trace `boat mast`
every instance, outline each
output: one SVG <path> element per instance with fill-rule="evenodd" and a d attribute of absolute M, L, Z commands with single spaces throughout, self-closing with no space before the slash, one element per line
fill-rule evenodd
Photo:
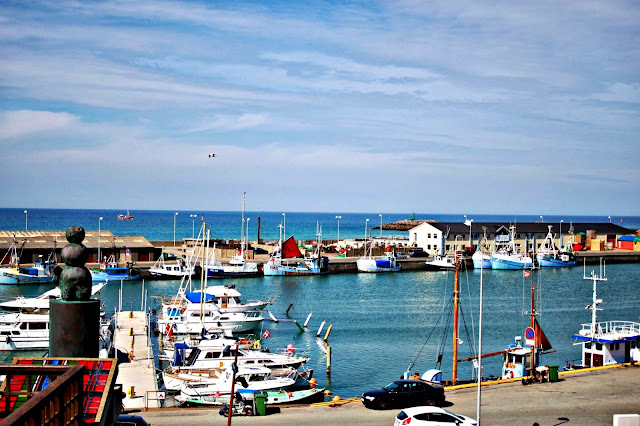
<path fill-rule="evenodd" d="M 245 244 L 245 208 L 246 196 L 246 192 L 243 192 L 242 207 L 242 216 L 241 237 L 241 256 L 244 260 Z"/>
<path fill-rule="evenodd" d="M 538 333 L 538 330 L 535 329 L 535 317 L 536 313 L 535 308 L 535 284 L 533 278 L 533 269 L 530 275 L 531 275 L 531 301 L 530 324 L 530 328 L 534 329 L 534 333 Z M 534 343 L 531 347 L 531 358 L 530 375 L 533 376 L 534 374 L 535 363 L 536 343 L 534 338 Z"/>
<path fill-rule="evenodd" d="M 456 250 L 455 257 L 455 264 L 454 295 L 454 313 L 453 336 L 453 354 L 452 377 L 452 385 L 455 385 L 457 381 L 457 372 L 458 350 L 458 321 L 459 299 L 459 262 L 458 253 Z"/>

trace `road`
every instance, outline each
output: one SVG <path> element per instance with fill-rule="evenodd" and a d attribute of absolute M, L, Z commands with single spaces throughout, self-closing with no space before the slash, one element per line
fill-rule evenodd
<path fill-rule="evenodd" d="M 611 425 L 615 414 L 640 414 L 640 399 L 637 394 L 640 381 L 640 365 L 636 365 L 560 376 L 560 381 L 553 383 L 540 383 L 524 386 L 520 382 L 482 387 L 482 398 L 481 423 L 485 425 L 561 425 Z M 399 410 L 378 411 L 365 408 L 360 401 L 333 407 L 311 407 L 307 406 L 282 408 L 268 407 L 267 417 L 232 417 L 232 424 L 273 425 L 392 425 Z M 228 419 L 218 415 L 218 409 L 165 409 L 140 413 L 151 425 L 191 425 L 204 424 L 225 425 Z M 476 418 L 476 408 L 477 388 L 452 390 L 447 392 L 448 410 Z"/>

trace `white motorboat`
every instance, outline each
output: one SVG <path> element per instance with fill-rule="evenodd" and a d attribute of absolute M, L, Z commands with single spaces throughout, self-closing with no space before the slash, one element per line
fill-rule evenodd
<path fill-rule="evenodd" d="M 435 255 L 433 259 L 425 262 L 426 268 L 428 270 L 455 270 L 456 264 L 455 256 L 447 255 Z"/>
<path fill-rule="evenodd" d="M 165 260 L 164 251 L 155 263 L 149 270 L 151 275 L 159 277 L 172 278 L 182 278 L 182 277 L 194 274 L 194 266 L 183 259 L 177 259 L 173 262 Z"/>
<path fill-rule="evenodd" d="M 218 370 L 211 373 L 209 377 L 196 378 L 192 381 L 183 381 L 180 386 L 180 394 L 175 397 L 176 400 L 182 403 L 187 401 L 190 398 L 201 398 L 205 396 L 211 396 L 224 399 L 225 394 L 228 401 L 234 379 L 234 375 L 230 368 L 223 370 Z M 264 367 L 244 367 L 239 369 L 235 376 L 236 387 L 246 389 L 244 390 L 263 391 L 277 389 L 281 389 L 285 390 L 291 387 L 296 383 L 294 378 L 282 376 L 278 377 L 271 376 L 271 370 Z"/>
<path fill-rule="evenodd" d="M 52 300 L 57 300 L 61 298 L 60 287 L 56 287 L 36 297 L 30 298 L 19 296 L 13 300 L 0 303 L 0 308 L 7 312 L 41 313 L 46 313 L 49 309 L 49 302 Z M 92 285 L 92 296 L 98 294 L 100 291 L 108 282 Z"/>
<path fill-rule="evenodd" d="M 277 298 L 273 297 L 265 301 L 259 300 L 254 300 L 242 301 L 241 297 L 241 293 L 237 290 L 235 285 L 229 285 L 227 286 L 207 286 L 205 290 L 206 300 L 208 303 L 212 303 L 217 306 L 222 313 L 242 312 L 253 311 L 261 311 L 268 305 L 272 305 Z M 195 293 L 199 294 L 200 293 L 197 289 Z"/>
<path fill-rule="evenodd" d="M 593 270 L 589 276 L 586 275 L 586 265 L 583 275 L 584 280 L 593 280 L 592 302 L 585 307 L 592 312 L 591 323 L 582 324 L 581 330 L 572 336 L 576 340 L 576 344 L 582 345 L 582 353 L 581 362 L 576 365 L 565 365 L 565 368 L 586 367 L 595 367 L 640 361 L 640 322 L 613 320 L 601 322 L 597 322 L 597 311 L 603 310 L 597 306 L 604 301 L 597 298 L 597 283 L 601 281 L 607 281 L 602 265 L 599 276 Z"/>

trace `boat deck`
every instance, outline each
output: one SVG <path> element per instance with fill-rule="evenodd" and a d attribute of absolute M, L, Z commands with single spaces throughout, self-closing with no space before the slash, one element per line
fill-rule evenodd
<path fill-rule="evenodd" d="M 115 338 L 115 343 L 119 358 L 126 357 L 130 360 L 120 363 L 118 369 L 117 383 L 122 385 L 122 389 L 128 395 L 123 400 L 123 404 L 126 410 L 152 408 L 160 407 L 160 402 L 158 398 L 158 392 L 153 351 L 147 337 L 146 318 L 145 312 L 139 311 L 124 311 L 117 314 Z"/>

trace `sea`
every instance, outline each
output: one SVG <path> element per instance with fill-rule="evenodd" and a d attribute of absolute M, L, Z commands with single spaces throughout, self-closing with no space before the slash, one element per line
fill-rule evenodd
<path fill-rule="evenodd" d="M 271 350 L 285 349 L 289 343 L 312 358 L 309 364 L 319 385 L 344 398 L 359 396 L 365 391 L 383 386 L 399 378 L 408 369 L 422 373 L 431 368 L 441 369 L 445 379 L 450 379 L 452 368 L 452 320 L 449 313 L 454 281 L 454 272 L 410 271 L 391 274 L 340 274 L 304 277 L 269 277 L 225 280 L 222 284 L 235 285 L 245 300 L 275 298 L 276 302 L 266 309 L 280 321 L 274 323 L 267 313 L 260 334 L 268 329 L 270 336 L 262 341 Z M 603 300 L 598 315 L 598 321 L 621 320 L 640 322 L 640 264 L 632 263 L 541 270 L 534 273 L 538 319 L 555 352 L 543 355 L 543 364 L 563 366 L 579 362 L 581 350 L 571 336 L 592 318 L 586 307 L 592 300 L 593 282 L 584 278 L 594 270 L 608 278 L 597 286 L 598 298 Z M 460 271 L 461 314 L 458 358 L 471 357 L 478 349 L 480 286 L 482 282 L 482 354 L 506 349 L 529 325 L 531 278 L 524 278 L 522 271 Z M 0 209 L 0 230 L 7 230 L 63 230 L 72 225 L 79 225 L 88 230 L 98 229 L 98 217 L 103 217 L 100 227 L 119 235 L 142 235 L 153 241 L 173 240 L 173 220 L 175 215 L 177 238 L 186 238 L 197 232 L 202 212 L 132 211 L 133 221 L 118 221 L 116 210 L 63 210 L 29 209 L 26 216 L 23 209 Z M 250 239 L 255 238 L 257 217 L 261 217 L 261 238 L 278 239 L 280 222 L 286 221 L 286 233 L 295 235 L 297 239 L 315 239 L 316 222 L 323 226 L 323 238 L 337 238 L 337 214 L 340 218 L 340 238 L 364 237 L 366 218 L 371 225 L 380 220 L 379 213 L 296 213 L 250 212 Z M 119 308 L 126 310 L 159 307 L 159 297 L 174 296 L 181 282 L 147 280 L 107 284 L 99 296 L 109 315 Z M 241 212 L 203 212 L 215 238 L 240 238 Z M 0 286 L 0 299 L 10 299 L 20 296 L 34 296 L 50 289 L 50 285 L 27 285 L 23 286 Z M 539 216 L 508 216 L 466 215 L 475 221 L 529 222 L 539 220 Z M 482 359 L 484 377 L 499 376 L 502 361 L 499 355 Z M 608 217 L 544 216 L 544 221 L 584 222 L 609 221 Z M 473 363 L 461 361 L 458 365 L 458 377 L 465 379 L 475 377 Z M 640 228 L 640 217 L 616 217 L 611 220 L 633 230 Z M 464 220 L 463 215 L 423 215 L 416 213 L 414 218 L 444 221 Z M 327 374 L 327 360 L 322 341 L 330 325 L 331 329 L 327 340 L 332 349 L 331 368 Z M 0 354 L 2 362 L 8 362 L 15 356 L 42 356 L 38 352 Z M 383 222 L 407 219 L 409 215 L 384 214 Z M 308 327 L 302 333 L 293 321 Z M 118 306 L 120 290 L 125 305 Z"/>

